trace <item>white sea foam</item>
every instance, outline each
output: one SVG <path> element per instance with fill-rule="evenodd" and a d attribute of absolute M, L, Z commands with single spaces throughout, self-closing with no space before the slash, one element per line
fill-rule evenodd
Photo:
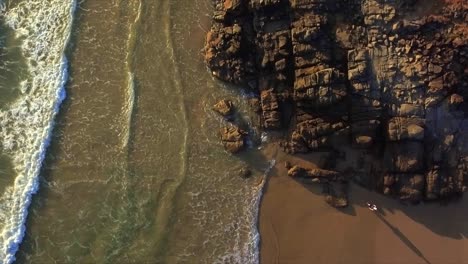
<path fill-rule="evenodd" d="M 15 259 L 15 254 L 24 236 L 27 211 L 32 196 L 38 188 L 38 175 L 50 138 L 53 127 L 54 118 L 65 95 L 64 85 L 67 79 L 67 63 L 64 53 L 70 34 L 74 11 L 76 4 L 76 0 L 23 0 L 12 9 L 6 8 L 1 14 L 7 25 L 13 29 L 18 37 L 23 39 L 22 49 L 28 63 L 29 78 L 21 82 L 20 92 L 22 91 L 21 97 L 7 109 L 0 111 L 0 141 L 4 152 L 11 156 L 16 174 L 14 184 L 8 187 L 0 198 L 0 263 L 12 263 Z"/>
<path fill-rule="evenodd" d="M 127 85 L 126 94 L 127 100 L 124 111 L 126 117 L 125 124 L 125 128 L 123 140 L 123 147 L 127 148 L 130 140 L 131 126 L 132 118 L 134 110 L 135 104 L 135 84 L 133 68 L 134 53 L 136 42 L 136 34 L 137 28 L 141 20 L 142 6 L 141 0 L 138 4 L 137 14 L 136 15 L 134 21 L 130 26 L 129 31 L 129 36 L 127 42 L 127 53 L 126 58 L 127 80 Z"/>
<path fill-rule="evenodd" d="M 276 160 L 272 159 L 269 164 L 265 171 L 262 180 L 256 187 L 255 185 L 251 198 L 245 201 L 249 203 L 243 207 L 247 210 L 246 217 L 246 221 L 250 226 L 248 232 L 248 242 L 244 244 L 242 249 L 236 248 L 231 252 L 229 252 L 215 261 L 215 264 L 219 263 L 254 264 L 259 264 L 259 254 L 260 236 L 258 228 L 258 218 L 261 200 L 265 183 L 269 173 L 276 164 Z"/>
<path fill-rule="evenodd" d="M 135 97 L 135 85 L 134 74 L 129 70 L 127 74 L 128 74 L 127 79 L 127 84 L 126 95 L 127 99 L 124 111 L 126 118 L 125 122 L 126 121 L 124 134 L 123 139 L 123 148 L 127 148 L 130 140 L 131 124 L 134 109 Z"/>

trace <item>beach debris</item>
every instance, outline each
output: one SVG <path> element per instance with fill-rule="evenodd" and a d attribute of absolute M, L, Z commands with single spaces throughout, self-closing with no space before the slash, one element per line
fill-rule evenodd
<path fill-rule="evenodd" d="M 369 210 L 373 211 L 377 211 L 378 209 L 376 205 L 369 202 L 366 202 L 366 204 Z"/>

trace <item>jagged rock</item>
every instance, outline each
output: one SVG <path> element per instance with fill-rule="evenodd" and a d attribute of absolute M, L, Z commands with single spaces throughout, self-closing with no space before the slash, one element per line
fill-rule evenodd
<path fill-rule="evenodd" d="M 246 167 L 241 167 L 243 168 L 239 169 L 239 175 L 243 178 L 250 178 L 252 176 L 252 172 L 250 168 Z"/>
<path fill-rule="evenodd" d="M 287 166 L 288 170 L 288 176 L 298 179 L 309 180 L 309 182 L 321 183 L 324 184 L 324 190 L 326 194 L 325 201 L 334 207 L 339 208 L 348 206 L 348 199 L 347 195 L 348 191 L 348 182 L 344 178 L 339 172 L 315 168 L 311 169 L 307 169 L 296 165 L 292 166 L 288 162 Z"/>
<path fill-rule="evenodd" d="M 245 141 L 247 134 L 247 133 L 239 128 L 234 126 L 229 126 L 231 127 L 225 127 L 220 130 L 221 138 L 224 148 L 228 151 L 232 153 L 236 153 L 244 149 L 245 145 Z"/>
<path fill-rule="evenodd" d="M 325 194 L 326 192 L 325 200 L 327 203 L 333 207 L 338 208 L 343 208 L 348 206 L 348 183 L 345 181 L 337 181 L 335 182 L 328 182 L 325 187 Z"/>
<path fill-rule="evenodd" d="M 348 206 L 348 200 L 346 196 L 332 195 L 328 194 L 330 195 L 326 195 L 325 200 L 330 206 L 337 208 L 343 208 Z"/>
<path fill-rule="evenodd" d="M 328 6 L 326 5 L 327 1 L 325 0 L 289 0 L 292 8 L 295 9 L 314 10 L 318 11 L 324 9 Z"/>
<path fill-rule="evenodd" d="M 249 104 L 251 108 L 254 112 L 258 113 L 262 112 L 262 109 L 260 101 L 258 98 L 253 98 L 249 99 Z"/>
<path fill-rule="evenodd" d="M 244 0 L 215 0 L 215 6 L 214 17 L 213 15 L 214 20 L 220 22 L 224 22 L 227 18 L 227 16 L 234 16 L 239 14 L 242 8 L 242 7 Z"/>
<path fill-rule="evenodd" d="M 389 110 L 389 114 L 390 116 L 409 117 L 420 117 L 424 116 L 424 107 L 423 105 L 409 104 L 404 103 L 400 105 L 393 105 L 387 110 Z"/>
<path fill-rule="evenodd" d="M 234 106 L 232 102 L 233 101 L 222 99 L 224 100 L 221 100 L 213 106 L 213 110 L 218 113 L 222 116 L 224 117 L 228 117 L 232 115 L 234 112 Z"/>
<path fill-rule="evenodd" d="M 389 175 L 384 176 L 384 181 L 383 183 L 385 187 L 389 187 L 394 186 L 392 185 L 396 182 L 395 175 L 391 174 L 387 174 Z"/>
<path fill-rule="evenodd" d="M 260 96 L 262 112 L 263 122 L 263 127 L 267 129 L 278 129 L 281 125 L 279 107 L 279 103 L 276 95 L 272 89 L 268 90 L 262 91 Z"/>
<path fill-rule="evenodd" d="M 294 85 L 294 94 L 295 100 L 300 101 L 300 106 L 305 107 L 314 107 L 318 108 L 331 105 L 343 99 L 346 95 L 346 88 L 343 81 L 343 74 L 336 69 L 331 68 L 318 71 L 314 71 L 314 69 L 310 68 L 310 73 L 303 72 L 300 75 L 296 74 L 296 81 Z"/>
<path fill-rule="evenodd" d="M 427 172 L 426 177 L 426 187 L 425 185 L 426 194 L 425 198 L 428 200 L 433 200 L 441 198 L 448 198 L 462 194 L 466 189 L 466 184 L 468 173 L 468 160 L 466 156 L 458 160 L 458 166 L 454 170 L 453 174 L 448 170 L 441 167 L 437 165 L 435 165 Z"/>
<path fill-rule="evenodd" d="M 223 0 L 223 9 L 229 12 L 230 11 L 239 9 L 244 1 L 240 0 Z"/>
<path fill-rule="evenodd" d="M 373 119 L 369 120 L 357 121 L 352 122 L 351 128 L 353 136 L 353 145 L 355 146 L 367 148 L 373 145 L 377 137 L 377 130 L 380 125 L 380 121 Z"/>
<path fill-rule="evenodd" d="M 282 2 L 286 2 L 283 0 L 250 0 L 249 3 L 249 7 L 253 9 L 259 9 L 276 5 Z"/>
<path fill-rule="evenodd" d="M 368 136 L 359 136 L 355 138 L 355 143 L 360 146 L 366 147 L 370 147 L 373 144 L 374 140 L 372 137 Z"/>
<path fill-rule="evenodd" d="M 422 194 L 425 186 L 425 180 L 423 175 L 418 174 L 414 174 L 412 175 L 402 175 L 398 178 L 400 178 L 400 186 L 401 184 L 400 193 L 400 199 L 407 200 L 409 200 L 413 202 L 417 202 L 421 200 L 422 198 Z"/>
<path fill-rule="evenodd" d="M 274 73 L 278 81 L 285 81 L 289 74 L 287 66 L 289 64 L 290 56 L 290 34 L 289 30 L 283 30 L 270 33 L 257 33 L 258 58 L 259 64 L 263 72 Z"/>
<path fill-rule="evenodd" d="M 288 175 L 291 177 L 296 178 L 321 178 L 325 179 L 329 181 L 333 181 L 337 179 L 340 174 L 338 173 L 339 172 L 320 169 L 306 169 L 302 167 L 296 165 L 291 167 L 288 171 Z"/>
<path fill-rule="evenodd" d="M 423 169 L 424 151 L 424 147 L 422 142 L 409 141 L 402 144 L 396 142 L 392 142 L 387 145 L 385 156 L 385 163 L 386 167 L 389 171 L 399 173 L 397 172 L 408 173 L 421 172 Z"/>
<path fill-rule="evenodd" d="M 464 103 L 464 99 L 461 95 L 457 94 L 452 94 L 449 99 L 449 107 L 451 111 L 453 111 L 458 110 L 461 105 L 462 104 Z"/>
<path fill-rule="evenodd" d="M 293 153 L 328 150 L 342 151 L 340 143 L 346 140 L 361 154 L 384 153 L 383 157 L 375 155 L 365 162 L 367 166 L 353 166 L 354 174 L 365 175 L 371 183 L 377 182 L 382 191 L 407 201 L 416 202 L 422 199 L 443 199 L 460 194 L 466 187 L 468 166 L 466 160 L 468 150 L 463 150 L 463 137 L 468 129 L 466 122 L 468 107 L 465 101 L 468 96 L 468 69 L 467 20 L 468 4 L 457 1 L 442 1 L 435 14 L 420 14 L 414 1 L 382 1 L 376 0 L 354 1 L 296 0 L 215 0 L 214 24 L 207 36 L 205 59 L 214 76 L 222 80 L 238 84 L 247 84 L 258 97 L 251 101 L 252 108 L 261 115 L 262 127 L 268 129 L 289 125 L 287 139 L 280 143 L 286 152 Z M 347 199 L 330 191 L 326 199 L 333 205 L 347 204 Z M 330 182 L 329 179 L 309 175 L 306 169 L 290 167 L 291 173 L 307 175 L 320 182 Z"/>
<path fill-rule="evenodd" d="M 221 25 L 214 25 L 208 33 L 207 35 L 205 49 L 205 61 L 212 72 L 212 75 L 222 80 L 238 84 L 246 82 L 246 76 L 249 67 L 251 67 L 249 60 L 244 58 L 244 56 L 240 53 L 242 37 L 242 27 L 238 24 L 234 24 L 233 26 L 225 27 Z"/>
<path fill-rule="evenodd" d="M 438 198 L 440 191 L 441 188 L 440 183 L 442 178 L 440 169 L 438 166 L 434 166 L 430 171 L 429 170 L 426 176 L 426 197 L 424 197 L 428 200 L 433 200 Z"/>
<path fill-rule="evenodd" d="M 331 123 L 319 118 L 316 118 L 299 123 L 296 127 L 295 131 L 292 133 L 291 138 L 288 144 L 286 144 L 286 150 L 291 153 L 296 153 L 307 152 L 311 150 L 316 150 L 321 148 L 325 148 L 329 146 L 329 136 L 334 133 L 345 128 L 345 124 L 341 122 Z"/>
<path fill-rule="evenodd" d="M 423 199 L 423 193 L 425 186 L 425 176 L 418 174 L 408 174 L 400 173 L 398 174 L 387 174 L 384 178 L 384 183 L 383 181 L 384 189 L 384 193 L 388 195 L 392 194 L 396 194 L 399 198 L 399 199 L 416 203 Z"/>
<path fill-rule="evenodd" d="M 425 124 L 423 119 L 419 118 L 408 118 L 396 117 L 389 120 L 388 127 L 388 138 L 390 141 L 409 140 L 417 140 L 422 141 L 424 138 L 424 131 Z"/>

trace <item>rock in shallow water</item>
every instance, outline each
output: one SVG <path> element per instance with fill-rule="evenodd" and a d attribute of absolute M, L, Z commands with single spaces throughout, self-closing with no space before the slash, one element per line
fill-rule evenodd
<path fill-rule="evenodd" d="M 233 153 L 237 153 L 245 148 L 245 141 L 247 134 L 246 132 L 235 126 L 228 126 L 230 127 L 225 127 L 220 130 L 221 138 L 224 147 L 228 152 Z"/>
<path fill-rule="evenodd" d="M 222 99 L 224 100 L 221 100 L 213 106 L 213 110 L 222 116 L 226 118 L 229 118 L 234 112 L 234 106 L 232 102 L 233 101 Z"/>

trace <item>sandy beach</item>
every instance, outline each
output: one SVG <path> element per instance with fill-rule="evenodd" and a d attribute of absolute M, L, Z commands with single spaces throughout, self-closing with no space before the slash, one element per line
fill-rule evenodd
<path fill-rule="evenodd" d="M 468 263 L 468 201 L 466 197 L 461 201 L 447 205 L 435 204 L 423 204 L 416 206 L 402 204 L 395 200 L 374 192 L 370 192 L 352 183 L 350 190 L 350 206 L 342 211 L 329 206 L 324 200 L 320 186 L 306 185 L 288 177 L 284 164 L 285 159 L 292 160 L 279 150 L 276 155 L 277 164 L 270 174 L 261 204 L 259 221 L 261 238 L 260 262 L 265 264 L 284 263 L 300 264 L 305 263 L 429 263 L 437 264 Z M 379 213 L 373 213 L 364 204 L 370 200 L 379 206 Z M 293 162 L 308 163 L 297 156 Z"/>

